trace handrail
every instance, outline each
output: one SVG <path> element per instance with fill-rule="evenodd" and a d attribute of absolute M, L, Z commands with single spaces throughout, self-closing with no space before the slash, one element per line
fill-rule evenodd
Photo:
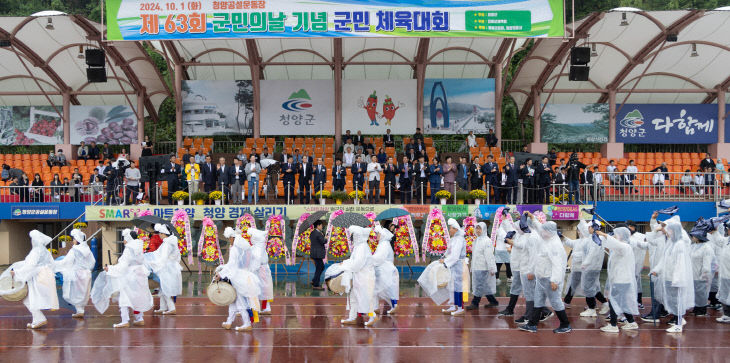
<path fill-rule="evenodd" d="M 86 208 L 82 214 L 81 214 L 69 224 L 60 231 L 57 235 L 53 237 L 51 243 L 59 238 L 60 236 L 65 234 L 64 232 L 71 226 L 77 222 L 83 217 L 86 215 L 87 211 Z M 93 199 L 91 205 L 94 206 L 98 204 L 99 202 L 103 201 L 103 198 L 100 198 L 94 202 Z"/>

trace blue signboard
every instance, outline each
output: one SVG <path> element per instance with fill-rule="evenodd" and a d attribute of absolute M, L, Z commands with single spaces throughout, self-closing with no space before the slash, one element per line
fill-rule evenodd
<path fill-rule="evenodd" d="M 59 206 L 57 205 L 46 206 L 38 205 L 29 206 L 25 205 L 12 205 L 10 209 L 10 219 L 57 219 L 59 216 Z"/>
<path fill-rule="evenodd" d="M 616 141 L 620 143 L 635 144 L 713 144 L 718 142 L 717 120 L 718 112 L 717 105 L 709 104 L 624 104 L 620 111 L 616 116 Z"/>
<path fill-rule="evenodd" d="M 596 211 L 602 218 L 608 221 L 615 222 L 628 220 L 632 220 L 638 222 L 649 222 L 653 211 L 662 209 L 674 206 L 678 206 L 679 210 L 677 214 L 683 222 L 690 222 L 695 221 L 701 217 L 708 218 L 716 216 L 717 212 L 716 206 L 714 202 L 674 202 L 670 201 L 664 202 L 634 202 L 628 201 L 604 202 L 598 201 Z M 666 215 L 659 215 L 658 220 L 665 220 L 671 216 Z"/>

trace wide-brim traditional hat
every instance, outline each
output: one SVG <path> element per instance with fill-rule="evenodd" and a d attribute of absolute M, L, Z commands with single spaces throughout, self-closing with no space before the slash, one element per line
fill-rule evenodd
<path fill-rule="evenodd" d="M 221 306 L 227 306 L 231 304 L 235 301 L 236 297 L 236 292 L 234 287 L 230 283 L 223 281 L 214 281 L 207 287 L 206 293 L 210 301 L 215 304 Z"/>

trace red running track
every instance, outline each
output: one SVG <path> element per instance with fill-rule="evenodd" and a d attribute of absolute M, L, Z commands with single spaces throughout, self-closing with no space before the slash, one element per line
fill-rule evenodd
<path fill-rule="evenodd" d="M 727 362 L 730 358 L 730 326 L 714 322 L 718 312 L 712 311 L 712 317 L 689 317 L 683 334 L 667 334 L 665 323 L 658 326 L 640 322 L 640 330 L 610 334 L 597 330 L 605 323 L 600 319 L 578 317 L 583 308 L 576 304 L 568 311 L 573 329 L 573 333 L 557 335 L 550 331 L 559 324 L 554 317 L 540 325 L 538 334 L 518 331 L 512 318 L 496 317 L 497 308 L 469 312 L 463 317 L 446 316 L 427 298 L 404 298 L 395 317 L 384 316 L 373 328 L 342 326 L 339 321 L 345 316 L 345 299 L 340 297 L 282 297 L 274 301 L 272 316 L 263 316 L 252 332 L 237 332 L 220 328 L 227 315 L 227 308 L 214 305 L 204 298 L 178 298 L 176 317 L 145 314 L 146 326 L 115 329 L 111 326 L 119 320 L 117 307 L 112 305 L 105 315 L 100 315 L 89 305 L 85 321 L 72 319 L 68 311 L 47 312 L 48 326 L 34 332 L 24 327 L 30 320 L 30 314 L 21 303 L 0 302 L 0 362 L 38 362 L 47 363 L 63 361 L 84 362 L 246 362 L 469 362 L 473 361 L 604 362 Z M 517 312 L 522 313 L 525 307 L 518 304 Z M 506 298 L 501 298 L 499 304 L 506 304 Z"/>

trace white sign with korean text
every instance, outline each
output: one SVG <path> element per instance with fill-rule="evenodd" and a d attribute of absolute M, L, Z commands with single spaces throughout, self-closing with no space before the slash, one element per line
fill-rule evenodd
<path fill-rule="evenodd" d="M 332 135 L 334 131 L 334 82 L 330 80 L 261 80 L 261 95 L 260 102 L 261 106 L 260 135 Z"/>

